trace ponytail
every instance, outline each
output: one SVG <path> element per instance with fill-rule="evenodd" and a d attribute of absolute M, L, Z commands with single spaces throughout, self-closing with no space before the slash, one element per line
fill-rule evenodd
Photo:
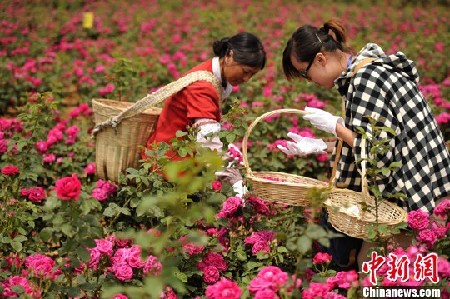
<path fill-rule="evenodd" d="M 335 19 L 332 19 L 323 24 L 325 25 L 319 29 L 323 33 L 331 35 L 334 40 L 338 43 L 340 44 L 344 44 L 346 42 L 346 38 L 345 29 L 342 25 L 339 20 Z"/>

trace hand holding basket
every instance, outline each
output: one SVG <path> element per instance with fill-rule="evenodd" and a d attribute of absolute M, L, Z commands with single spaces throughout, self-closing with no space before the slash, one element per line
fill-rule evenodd
<path fill-rule="evenodd" d="M 310 206 L 310 203 L 307 195 L 310 190 L 314 188 L 326 188 L 329 184 L 312 178 L 295 175 L 282 172 L 253 172 L 250 167 L 248 161 L 248 153 L 247 148 L 249 135 L 257 124 L 262 120 L 267 117 L 275 114 L 286 113 L 305 115 L 305 111 L 294 109 L 279 109 L 264 114 L 254 120 L 247 130 L 242 143 L 243 159 L 244 166 L 246 170 L 246 180 L 251 184 L 254 194 L 264 200 L 284 204 L 303 207 Z"/>

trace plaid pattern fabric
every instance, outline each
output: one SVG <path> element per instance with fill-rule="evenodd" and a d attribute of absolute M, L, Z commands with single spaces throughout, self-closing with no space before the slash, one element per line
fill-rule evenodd
<path fill-rule="evenodd" d="M 380 47 L 375 44 L 367 44 L 358 54 L 355 60 L 346 72 L 343 72 L 334 84 L 343 98 L 346 108 L 345 122 L 347 127 L 355 133 L 360 126 L 370 135 L 372 132 L 369 121 L 362 117 L 368 115 L 376 119 L 382 118 L 386 119 L 380 125 L 392 128 L 395 132 L 395 136 L 387 136 L 386 132 L 380 138 L 391 138 L 390 144 L 393 148 L 386 155 L 377 157 L 379 168 L 388 166 L 393 162 L 401 162 L 402 166 L 392 171 L 377 182 L 380 191 L 384 193 L 392 193 L 401 192 L 407 196 L 407 200 L 396 203 L 409 211 L 420 209 L 431 213 L 435 205 L 436 200 L 450 194 L 450 158 L 442 135 L 427 103 L 417 86 L 419 78 L 415 64 L 411 61 L 401 52 L 387 56 Z M 357 135 L 353 148 L 344 143 L 336 175 L 338 186 L 360 191 L 361 182 L 360 165 L 356 166 L 355 161 L 361 157 L 361 134 Z M 354 75 L 351 70 L 362 60 L 369 57 L 377 58 L 376 60 L 364 66 Z"/>

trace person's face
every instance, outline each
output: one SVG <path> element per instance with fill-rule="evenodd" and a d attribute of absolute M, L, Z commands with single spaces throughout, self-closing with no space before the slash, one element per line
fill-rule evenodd
<path fill-rule="evenodd" d="M 322 52 L 318 52 L 312 61 L 306 62 L 302 62 L 298 61 L 295 55 L 291 55 L 291 61 L 293 66 L 300 72 L 302 77 L 309 81 L 313 82 L 323 87 L 328 88 L 333 88 L 334 84 L 334 80 L 338 77 L 330 73 L 330 62 L 328 58 Z"/>
<path fill-rule="evenodd" d="M 261 70 L 260 68 L 254 67 L 249 66 L 241 64 L 235 62 L 233 58 L 233 52 L 231 54 L 225 57 L 223 71 L 225 79 L 228 82 L 233 86 L 237 86 L 241 84 L 249 81 L 255 74 Z"/>

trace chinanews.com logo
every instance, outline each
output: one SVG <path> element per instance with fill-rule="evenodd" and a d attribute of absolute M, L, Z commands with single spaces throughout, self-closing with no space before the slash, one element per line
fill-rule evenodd
<path fill-rule="evenodd" d="M 392 253 L 388 254 L 388 258 L 381 256 L 376 252 L 372 252 L 370 260 L 362 264 L 362 272 L 368 273 L 370 282 L 372 287 L 363 287 L 363 298 L 440 298 L 440 289 L 429 287 L 401 287 L 397 286 L 385 287 L 377 287 L 377 272 L 385 263 L 387 267 L 386 277 L 389 281 L 396 282 L 407 282 L 412 280 L 418 282 L 422 282 L 427 279 L 433 283 L 439 283 L 438 270 L 438 257 L 436 253 L 430 253 L 425 256 L 419 254 L 413 262 L 407 255 L 403 255 L 399 256 Z M 411 262 L 413 271 L 411 272 Z"/>

